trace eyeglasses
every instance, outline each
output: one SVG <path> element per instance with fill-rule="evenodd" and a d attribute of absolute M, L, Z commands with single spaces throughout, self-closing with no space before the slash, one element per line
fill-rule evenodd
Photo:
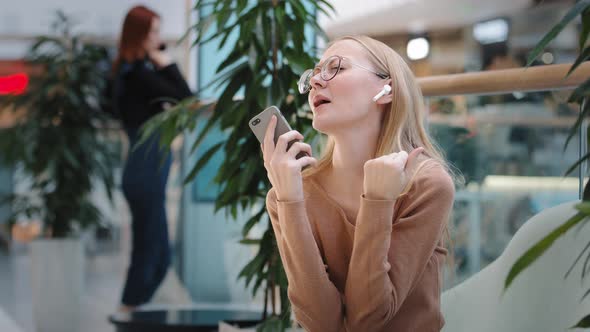
<path fill-rule="evenodd" d="M 389 78 L 389 75 L 381 73 L 376 72 L 370 69 L 358 64 L 353 63 L 348 59 L 337 55 L 329 57 L 321 66 L 316 66 L 315 68 L 306 70 L 301 76 L 298 82 L 298 88 L 300 93 L 303 94 L 309 92 L 311 88 L 311 78 L 319 73 L 322 80 L 327 81 L 331 80 L 338 74 L 341 69 L 342 61 L 346 60 L 352 65 L 363 69 L 368 71 L 376 75 L 382 79 Z"/>

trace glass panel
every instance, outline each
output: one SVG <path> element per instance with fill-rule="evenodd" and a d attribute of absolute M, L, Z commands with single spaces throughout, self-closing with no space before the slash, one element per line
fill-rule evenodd
<path fill-rule="evenodd" d="M 221 40 L 217 38 L 210 41 L 205 44 L 198 47 L 199 54 L 198 57 L 198 81 L 199 97 L 204 100 L 212 98 L 217 98 L 223 90 L 222 89 L 225 85 L 217 87 L 217 85 L 209 86 L 209 85 L 215 76 L 218 67 L 231 51 L 235 45 L 239 35 L 235 30 L 221 49 L 219 47 Z M 206 6 L 200 13 L 200 19 L 203 19 L 210 15 L 213 9 L 213 6 Z M 214 29 L 210 29 L 204 39 L 206 39 L 213 35 Z M 231 15 L 228 19 L 232 22 L 236 20 L 235 15 Z"/>
<path fill-rule="evenodd" d="M 214 182 L 215 177 L 222 164 L 223 158 L 223 150 L 218 150 L 211 158 L 209 162 L 198 172 L 196 178 L 191 184 L 192 198 L 192 202 L 214 202 L 220 190 L 219 185 Z M 222 132 L 217 126 L 214 126 L 190 158 L 187 158 L 191 168 L 209 149 L 227 138 L 227 135 Z M 195 137 L 198 137 L 205 125 L 208 118 L 203 116 L 201 121 L 198 122 Z"/>
<path fill-rule="evenodd" d="M 566 103 L 569 91 L 558 92 L 516 93 L 502 95 L 437 97 L 429 99 L 429 126 L 431 135 L 444 151 L 448 159 L 463 179 L 463 183 L 458 182 L 451 231 L 451 236 L 454 246 L 455 274 L 452 279 L 448 273 L 445 287 L 451 287 L 475 273 L 497 258 L 503 251 L 514 234 L 528 219 L 542 210 L 564 202 L 578 199 L 579 190 L 578 169 L 564 177 L 565 171 L 579 159 L 579 137 L 576 133 L 564 152 L 565 142 L 578 114 L 578 107 Z"/>

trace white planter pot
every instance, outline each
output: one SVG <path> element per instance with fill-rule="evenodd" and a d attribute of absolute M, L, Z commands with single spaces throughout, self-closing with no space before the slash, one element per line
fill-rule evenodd
<path fill-rule="evenodd" d="M 31 242 L 32 271 L 32 294 L 34 318 L 37 332 L 80 332 L 80 322 L 83 288 L 84 264 L 84 248 L 81 239 L 42 239 Z"/>

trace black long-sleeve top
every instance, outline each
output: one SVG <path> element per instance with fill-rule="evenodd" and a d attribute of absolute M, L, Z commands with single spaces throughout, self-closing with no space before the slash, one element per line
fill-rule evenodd
<path fill-rule="evenodd" d="M 174 63 L 160 69 L 155 69 L 152 63 L 147 60 L 139 60 L 132 63 L 122 63 L 119 72 L 118 81 L 115 89 L 117 108 L 119 113 L 126 128 L 138 128 L 151 117 L 163 111 L 164 101 L 158 99 L 164 98 L 180 100 L 192 94 L 186 82 L 180 73 L 178 67 Z"/>

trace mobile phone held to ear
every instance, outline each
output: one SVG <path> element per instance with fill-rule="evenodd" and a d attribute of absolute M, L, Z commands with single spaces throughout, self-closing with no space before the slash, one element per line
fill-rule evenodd
<path fill-rule="evenodd" d="M 274 135 L 274 141 L 275 145 L 281 135 L 288 132 L 292 130 L 289 124 L 280 111 L 276 106 L 270 106 L 263 111 L 257 115 L 250 119 L 249 124 L 250 128 L 257 138 L 260 143 L 262 144 L 264 140 L 265 133 L 271 119 L 272 115 L 275 115 L 277 119 L 277 122 Z M 306 152 L 300 152 L 296 158 L 298 159 L 304 156 L 308 156 Z M 294 140 L 288 143 L 287 151 L 293 143 L 298 140 Z"/>

